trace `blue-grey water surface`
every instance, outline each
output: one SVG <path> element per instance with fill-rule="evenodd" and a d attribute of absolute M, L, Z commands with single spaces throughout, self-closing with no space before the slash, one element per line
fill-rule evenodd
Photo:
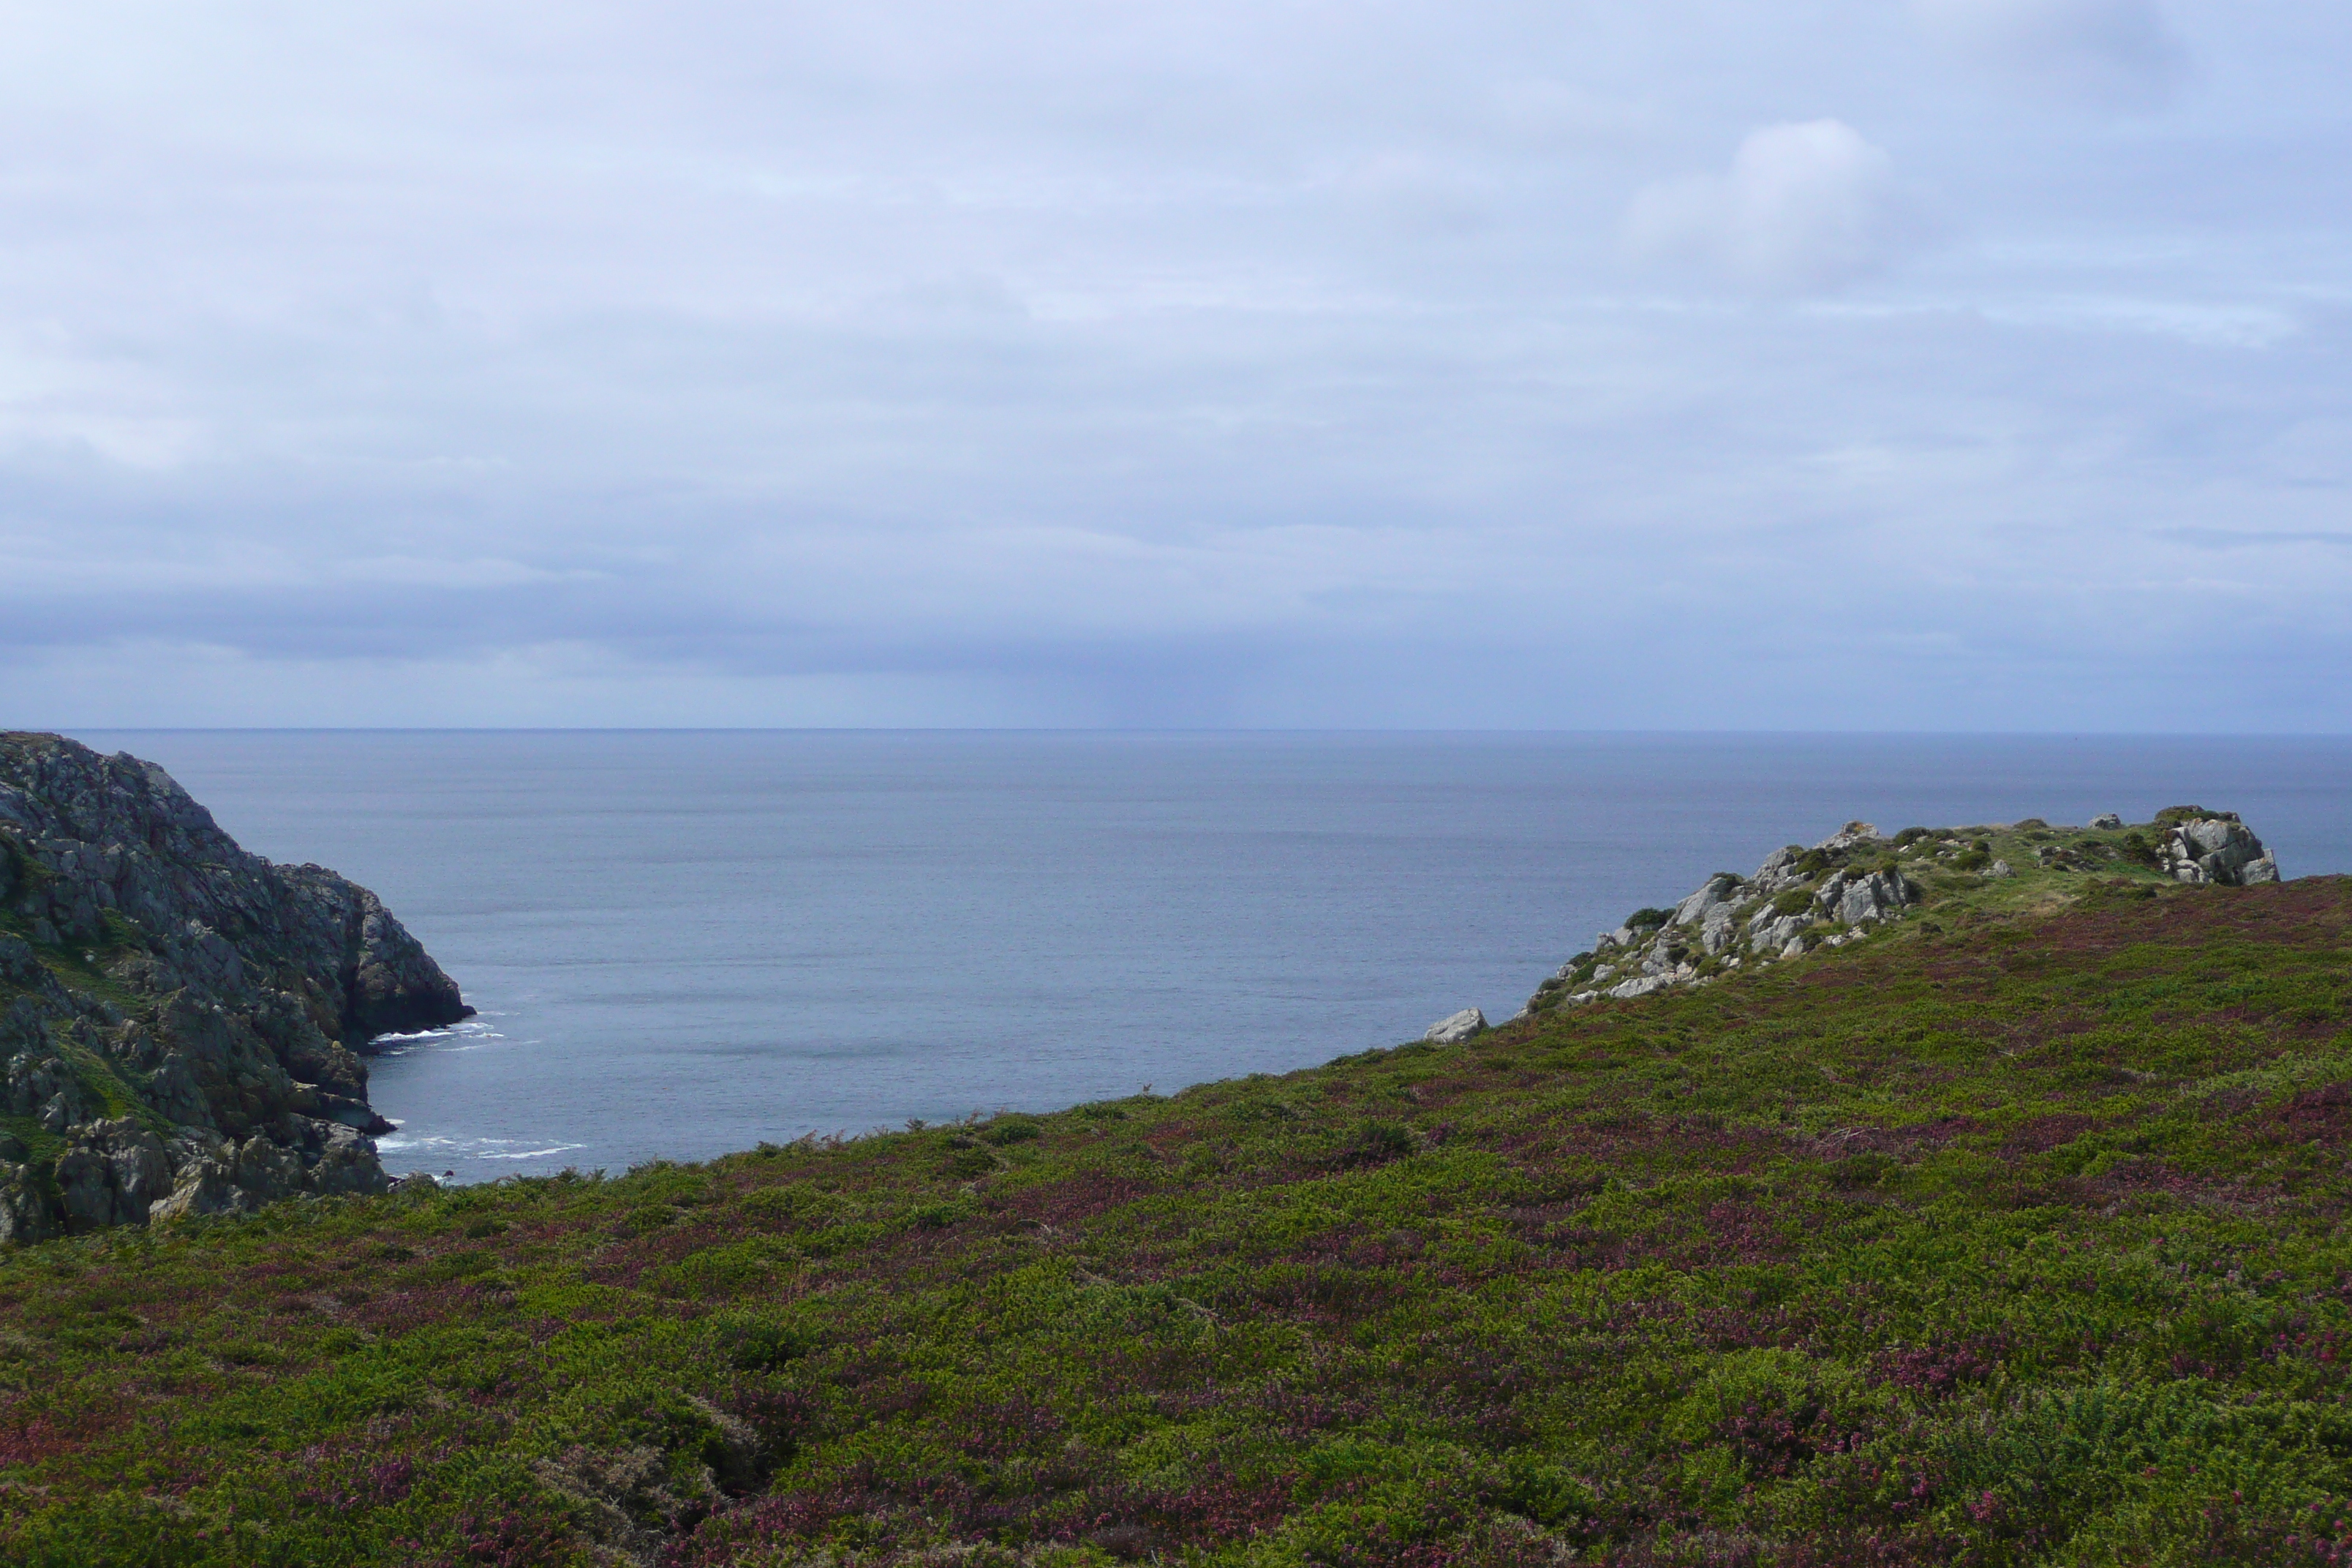
<path fill-rule="evenodd" d="M 382 1142 L 387 1165 L 482 1177 L 711 1155 L 760 1142 L 1006 1108 L 1041 1109 L 1256 1071 L 1282 1071 L 1417 1036 L 1434 1017 L 1475 1003 L 1498 1020 L 1603 925 L 1858 816 L 1887 827 L 2120 813 L 2136 821 L 2182 801 L 2239 810 L 2275 850 L 2287 876 L 2352 868 L 2352 740 L 1461 734 L 740 731 L 83 731 L 80 740 L 160 761 L 248 848 L 280 860 L 317 860 L 377 889 L 481 1009 L 477 1024 L 393 1047 L 373 1062 L 373 1099 L 402 1129 Z"/>

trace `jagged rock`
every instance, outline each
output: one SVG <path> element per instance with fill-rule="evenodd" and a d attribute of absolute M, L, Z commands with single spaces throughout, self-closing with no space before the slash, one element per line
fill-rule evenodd
<path fill-rule="evenodd" d="M 1830 877 L 1814 901 L 1826 917 L 1853 926 L 1886 918 L 1914 900 L 1914 891 L 1899 873 L 1873 871 L 1857 878 L 1843 870 Z"/>
<path fill-rule="evenodd" d="M 2102 814 L 2093 818 L 2090 825 L 2093 829 L 2105 831 L 2118 830 L 2125 826 L 2120 815 L 2111 812 Z"/>
<path fill-rule="evenodd" d="M 1431 1026 L 1423 1037 L 1427 1042 L 1450 1045 L 1462 1042 L 1489 1027 L 1481 1009 L 1474 1007 L 1452 1015 Z"/>
<path fill-rule="evenodd" d="M 1737 918 L 1732 905 L 1727 902 L 1717 902 L 1707 909 L 1701 926 L 1700 943 L 1703 951 L 1711 956 L 1722 954 L 1733 945 L 1737 939 Z"/>
<path fill-rule="evenodd" d="M 55 1173 L 68 1230 L 81 1231 L 119 1224 L 143 1222 L 152 1204 L 168 1194 L 173 1187 L 172 1168 L 161 1138 L 134 1121 L 126 1118 L 90 1123 L 75 1130 L 71 1143 L 56 1163 Z"/>
<path fill-rule="evenodd" d="M 1750 943 L 1759 952 L 1784 952 L 1791 942 L 1796 942 L 1812 923 L 1812 916 L 1807 912 L 1776 917 L 1769 906 L 1763 910 L 1761 922 L 1751 930 Z"/>
<path fill-rule="evenodd" d="M 1675 983 L 1672 974 L 1658 973 L 1639 976 L 1607 990 L 1602 994 L 1613 999 L 1630 999 L 1653 994 Z"/>
<path fill-rule="evenodd" d="M 381 1192 L 386 1184 L 370 1136 L 391 1129 L 367 1102 L 367 1070 L 359 1052 L 374 1035 L 449 1024 L 469 1014 L 455 985 L 372 892 L 319 866 L 283 867 L 245 852 L 160 768 L 127 755 L 106 757 L 58 736 L 0 733 L 0 977 L 11 996 L 0 1016 L 0 1111 L 31 1120 L 64 1143 L 52 1162 L 0 1150 L 0 1239 L 20 1239 L 185 1214 L 232 1212 L 297 1192 Z M 110 1115 L 127 1097 L 139 1102 L 135 1117 Z"/>
<path fill-rule="evenodd" d="M 1727 874 L 1718 874 L 1685 899 L 1675 909 L 1670 923 L 1681 926 L 1702 922 L 1711 910 L 1728 901 L 1732 895 L 1742 884 L 1740 879 Z"/>
<path fill-rule="evenodd" d="M 1825 851 L 1842 851 L 1879 838 L 1878 831 L 1874 825 L 1860 821 L 1851 821 L 1839 832 L 1822 841 L 1816 847 Z"/>
<path fill-rule="evenodd" d="M 1985 870 L 1984 875 L 1990 879 L 2005 879 L 2015 875 L 2012 868 L 2004 859 L 1995 859 Z"/>
<path fill-rule="evenodd" d="M 2184 883 L 2247 886 L 2279 881 L 2277 864 L 2257 837 L 2234 817 L 2215 816 L 2178 821 L 2165 837 L 2162 852 L 2167 868 L 2176 879 Z"/>

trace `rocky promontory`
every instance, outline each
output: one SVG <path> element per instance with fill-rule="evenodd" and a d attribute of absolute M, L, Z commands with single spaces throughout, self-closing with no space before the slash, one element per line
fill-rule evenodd
<path fill-rule="evenodd" d="M 18 1240 L 189 1214 L 235 1212 L 290 1194 L 379 1192 L 388 1184 L 372 1137 L 393 1129 L 369 1105 L 362 1049 L 377 1035 L 445 1026 L 470 1015 L 456 985 L 372 892 L 318 865 L 281 866 L 242 850 L 162 768 L 126 754 L 106 756 L 55 734 L 0 733 L 0 1239 Z"/>
<path fill-rule="evenodd" d="M 2116 814 L 2104 814 L 2086 827 L 2055 826 L 2041 819 L 1964 827 L 1909 827 L 1888 837 L 1869 823 L 1854 821 L 1809 848 L 1793 843 L 1771 853 L 1750 878 L 1720 871 L 1674 906 L 1643 908 L 1568 962 L 1536 991 L 1520 1016 L 1606 1000 L 1630 1000 L 1674 986 L 1699 984 L 1746 966 L 1796 958 L 1817 948 L 1843 946 L 1930 901 L 2067 897 L 2066 883 L 2092 874 L 2130 880 L 2242 887 L 2279 881 L 2276 860 L 2236 814 L 2185 805 L 2164 810 L 2147 825 L 2127 825 Z"/>

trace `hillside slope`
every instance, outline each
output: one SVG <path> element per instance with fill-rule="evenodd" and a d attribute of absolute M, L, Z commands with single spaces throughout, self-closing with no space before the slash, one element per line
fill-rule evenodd
<path fill-rule="evenodd" d="M 1419 1045 L 1153 1098 L 599 1176 L 279 1204 L 255 1215 L 49 1242 L 0 1258 L 0 1558 L 22 1563 L 1100 1563 L 1130 1559 L 1240 1564 L 2335 1563 L 2352 1560 L 2352 1246 L 2341 1230 L 2352 1188 L 2352 880 L 2200 887 L 2055 870 L 1947 891 L 1847 944 L 1630 1001 L 1604 1000 L 1526 1017 L 1456 1047 Z"/>

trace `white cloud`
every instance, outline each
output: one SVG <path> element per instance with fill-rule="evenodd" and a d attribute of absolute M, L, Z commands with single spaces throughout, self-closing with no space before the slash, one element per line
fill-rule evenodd
<path fill-rule="evenodd" d="M 2046 94 L 2114 109 L 2142 110 L 2157 108 L 2169 99 L 2185 70 L 2185 55 L 2153 0 L 1914 0 L 1917 16 L 1930 37 L 1978 65 Z"/>
<path fill-rule="evenodd" d="M 1828 119 L 1762 128 L 1745 138 L 1726 174 L 1693 176 L 1653 185 L 1638 195 L 1626 220 L 1626 240 L 1636 259 L 1672 266 L 1697 266 L 1739 287 L 1774 292 L 1801 292 L 1834 287 L 1881 268 L 1897 253 L 1907 225 L 1890 156 L 1840 121 Z"/>

